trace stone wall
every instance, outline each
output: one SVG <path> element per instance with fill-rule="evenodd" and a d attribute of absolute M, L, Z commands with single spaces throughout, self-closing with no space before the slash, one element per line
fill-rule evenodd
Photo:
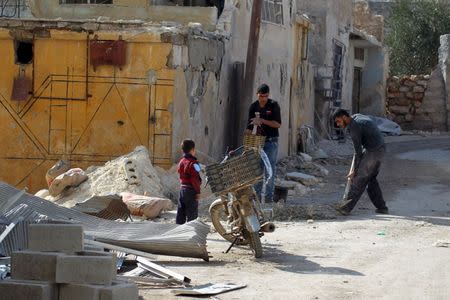
<path fill-rule="evenodd" d="M 400 77 L 395 76 L 388 79 L 387 86 L 387 109 L 388 117 L 398 123 L 405 130 L 447 131 L 446 120 L 446 111 L 445 88 L 442 74 L 438 68 L 429 75 L 412 75 Z"/>

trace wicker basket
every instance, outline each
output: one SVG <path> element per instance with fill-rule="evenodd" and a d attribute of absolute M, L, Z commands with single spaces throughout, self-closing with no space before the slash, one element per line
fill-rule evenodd
<path fill-rule="evenodd" d="M 242 155 L 232 158 L 221 164 L 214 164 L 206 167 L 206 175 L 212 191 L 217 195 L 224 194 L 233 190 L 239 189 L 241 187 L 253 184 L 262 179 L 264 173 L 261 163 L 261 159 L 257 150 L 251 149 L 245 151 Z"/>
<path fill-rule="evenodd" d="M 259 149 L 264 147 L 264 145 L 266 137 L 264 136 L 249 134 L 244 134 L 243 144 L 244 148 L 255 148 Z"/>

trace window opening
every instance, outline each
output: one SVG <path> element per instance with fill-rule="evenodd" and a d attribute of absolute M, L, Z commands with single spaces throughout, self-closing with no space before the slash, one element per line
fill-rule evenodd
<path fill-rule="evenodd" d="M 31 42 L 16 42 L 16 63 L 19 64 L 28 64 L 32 62 L 33 58 L 33 43 Z"/>

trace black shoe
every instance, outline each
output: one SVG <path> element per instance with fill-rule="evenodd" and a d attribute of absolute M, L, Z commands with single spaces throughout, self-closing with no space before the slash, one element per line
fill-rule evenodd
<path fill-rule="evenodd" d="M 389 209 L 386 207 L 382 208 L 377 208 L 375 212 L 379 214 L 389 214 Z"/>
<path fill-rule="evenodd" d="M 350 211 L 349 211 L 340 205 L 338 204 L 335 208 L 337 212 L 338 212 L 342 215 L 347 216 L 350 214 Z"/>

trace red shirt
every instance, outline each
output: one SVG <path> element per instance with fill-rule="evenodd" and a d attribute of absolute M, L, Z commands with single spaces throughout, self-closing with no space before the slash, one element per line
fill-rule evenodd
<path fill-rule="evenodd" d="M 183 158 L 180 161 L 178 165 L 178 171 L 180 178 L 180 184 L 185 186 L 189 186 L 193 188 L 197 194 L 200 194 L 201 177 L 200 176 L 199 171 L 197 171 L 195 165 L 197 165 L 198 170 L 200 169 L 199 164 L 196 158 L 190 154 L 185 154 Z"/>

